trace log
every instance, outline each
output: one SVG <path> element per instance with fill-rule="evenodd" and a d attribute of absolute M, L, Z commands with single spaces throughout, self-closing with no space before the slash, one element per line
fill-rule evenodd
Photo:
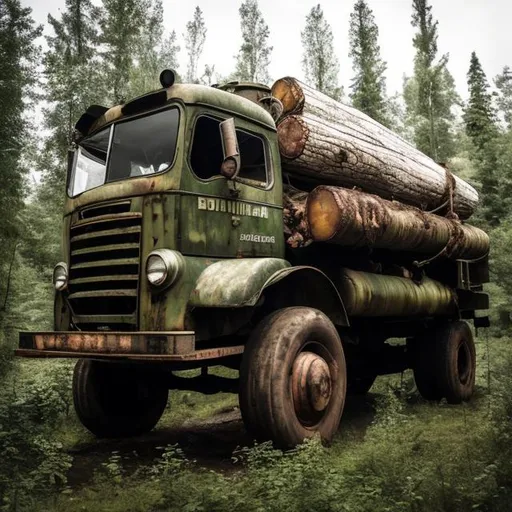
<path fill-rule="evenodd" d="M 293 78 L 288 77 L 279 80 L 272 86 L 272 95 L 283 103 L 283 115 L 278 123 L 278 138 L 283 170 L 293 175 L 305 176 L 320 185 L 327 184 L 348 187 L 356 187 L 387 199 L 395 199 L 423 210 L 449 210 L 449 204 L 455 213 L 465 219 L 470 217 L 478 204 L 478 195 L 474 188 L 422 153 L 402 138 L 360 111 L 336 101 Z"/>
<path fill-rule="evenodd" d="M 286 242 L 290 247 L 295 248 L 306 247 L 313 242 L 308 227 L 305 213 L 306 211 L 306 202 L 308 193 L 297 189 L 285 183 L 283 191 L 283 211 L 284 233 Z"/>
<path fill-rule="evenodd" d="M 489 252 L 489 237 L 484 231 L 459 221 L 424 212 L 417 208 L 396 202 L 383 199 L 379 196 L 332 186 L 319 186 L 309 193 L 306 205 L 306 213 L 309 230 L 312 240 L 319 242 L 329 242 L 350 247 L 370 247 L 387 249 L 395 251 L 408 251 L 430 256 L 441 256 L 452 259 L 479 259 Z"/>

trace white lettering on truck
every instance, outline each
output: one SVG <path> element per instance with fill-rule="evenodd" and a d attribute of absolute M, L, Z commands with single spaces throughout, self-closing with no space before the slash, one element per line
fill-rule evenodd
<path fill-rule="evenodd" d="M 244 216 L 263 218 L 268 218 L 268 207 L 264 206 L 258 206 L 238 201 L 229 200 L 214 198 L 198 197 L 198 209 L 201 210 L 223 212 Z"/>
<path fill-rule="evenodd" d="M 275 236 L 270 236 L 254 234 L 246 234 L 242 233 L 240 236 L 240 241 L 252 242 L 261 243 L 267 243 L 274 244 L 275 242 Z"/>

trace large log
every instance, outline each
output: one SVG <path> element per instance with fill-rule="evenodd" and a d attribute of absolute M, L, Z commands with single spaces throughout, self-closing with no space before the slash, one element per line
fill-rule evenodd
<path fill-rule="evenodd" d="M 475 259 L 485 256 L 489 250 L 489 237 L 484 231 L 456 220 L 446 218 L 424 212 L 417 208 L 386 200 L 378 196 L 333 186 L 319 186 L 309 193 L 306 206 L 307 221 L 312 240 L 320 242 L 330 242 L 349 247 L 361 247 L 365 246 L 400 251 L 408 251 L 429 256 L 441 256 L 453 259 Z"/>
<path fill-rule="evenodd" d="M 288 77 L 279 80 L 272 86 L 272 95 L 283 103 L 283 116 L 278 124 L 278 139 L 283 162 L 283 169 L 291 174 L 306 176 L 318 184 L 327 184 L 358 188 L 388 199 L 394 199 L 427 210 L 449 211 L 450 207 L 462 218 L 469 218 L 478 204 L 478 195 L 474 188 L 433 161 L 402 138 L 358 110 L 340 103 L 317 91 L 293 78 Z"/>

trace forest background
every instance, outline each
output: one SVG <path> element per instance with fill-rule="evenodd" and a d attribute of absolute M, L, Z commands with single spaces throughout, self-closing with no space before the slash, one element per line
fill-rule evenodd
<path fill-rule="evenodd" d="M 448 56 L 438 51 L 439 26 L 428 0 L 411 0 L 413 74 L 403 79 L 403 90 L 390 96 L 386 90 L 386 64 L 381 57 L 378 23 L 367 0 L 356 0 L 349 20 L 327 19 L 320 4 L 305 13 L 296 50 L 302 60 L 303 80 L 336 99 L 351 104 L 403 136 L 438 162 L 447 162 L 452 171 L 479 189 L 481 205 L 471 222 L 485 229 L 491 236 L 491 328 L 478 337 L 479 371 L 477 397 L 468 406 L 454 408 L 445 404 L 426 404 L 416 394 L 409 375 L 380 380 L 366 402 L 368 421 L 364 426 L 349 421 L 328 453 L 314 441 L 286 455 L 266 445 L 236 449 L 229 466 L 205 470 L 177 445 L 168 444 L 152 458 L 135 464 L 125 451 L 103 447 L 104 458 L 94 457 L 88 472 L 77 467 L 76 447 L 95 443 L 74 417 L 70 392 L 71 363 L 18 361 L 11 358 L 19 330 L 51 329 L 53 312 L 52 268 L 60 259 L 61 224 L 69 143 L 75 121 L 90 104 L 113 105 L 156 88 L 161 69 L 175 68 L 181 81 L 210 85 L 230 80 L 257 81 L 272 85 L 269 68 L 272 57 L 272 35 L 256 0 L 245 0 L 238 6 L 241 38 L 229 76 L 219 75 L 215 62 L 198 66 L 208 41 L 208 21 L 196 6 L 188 23 L 177 31 L 165 32 L 162 0 L 66 0 L 57 16 L 49 15 L 42 45 L 43 27 L 34 22 L 31 11 L 18 0 L 0 0 L 0 510 L 285 510 L 440 510 L 508 510 L 512 483 L 510 453 L 512 400 L 510 331 L 512 300 L 512 260 L 508 252 L 512 233 L 512 71 L 505 62 L 499 75 L 488 77 L 468 40 L 467 65 L 467 100 L 463 101 L 455 87 Z M 224 395 L 206 399 L 190 393 L 173 393 L 161 428 L 174 427 L 193 417 L 205 418 L 237 402 Z M 341 20 L 349 32 L 350 55 L 336 55 L 332 27 L 339 30 Z M 340 86 L 339 72 L 352 77 L 346 90 Z"/>

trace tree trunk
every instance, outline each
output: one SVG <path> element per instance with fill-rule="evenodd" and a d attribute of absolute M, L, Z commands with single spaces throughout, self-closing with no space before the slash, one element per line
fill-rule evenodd
<path fill-rule="evenodd" d="M 478 194 L 471 186 L 436 163 L 400 137 L 358 110 L 340 103 L 292 78 L 283 78 L 272 86 L 272 95 L 283 103 L 283 115 L 278 125 L 278 137 L 283 169 L 291 174 L 305 176 L 317 183 L 359 188 L 387 199 L 393 199 L 427 210 L 447 210 L 453 193 L 453 210 L 462 218 L 468 218 L 473 212 L 478 202 Z"/>
<path fill-rule="evenodd" d="M 475 259 L 485 256 L 489 249 L 489 238 L 485 232 L 475 227 L 454 220 L 423 212 L 417 208 L 385 200 L 377 196 L 337 187 L 321 186 L 309 193 L 306 209 L 307 222 L 313 241 L 330 242 L 345 246 L 356 247 L 366 246 L 397 251 L 409 251 L 431 256 L 438 255 L 454 259 Z"/>

